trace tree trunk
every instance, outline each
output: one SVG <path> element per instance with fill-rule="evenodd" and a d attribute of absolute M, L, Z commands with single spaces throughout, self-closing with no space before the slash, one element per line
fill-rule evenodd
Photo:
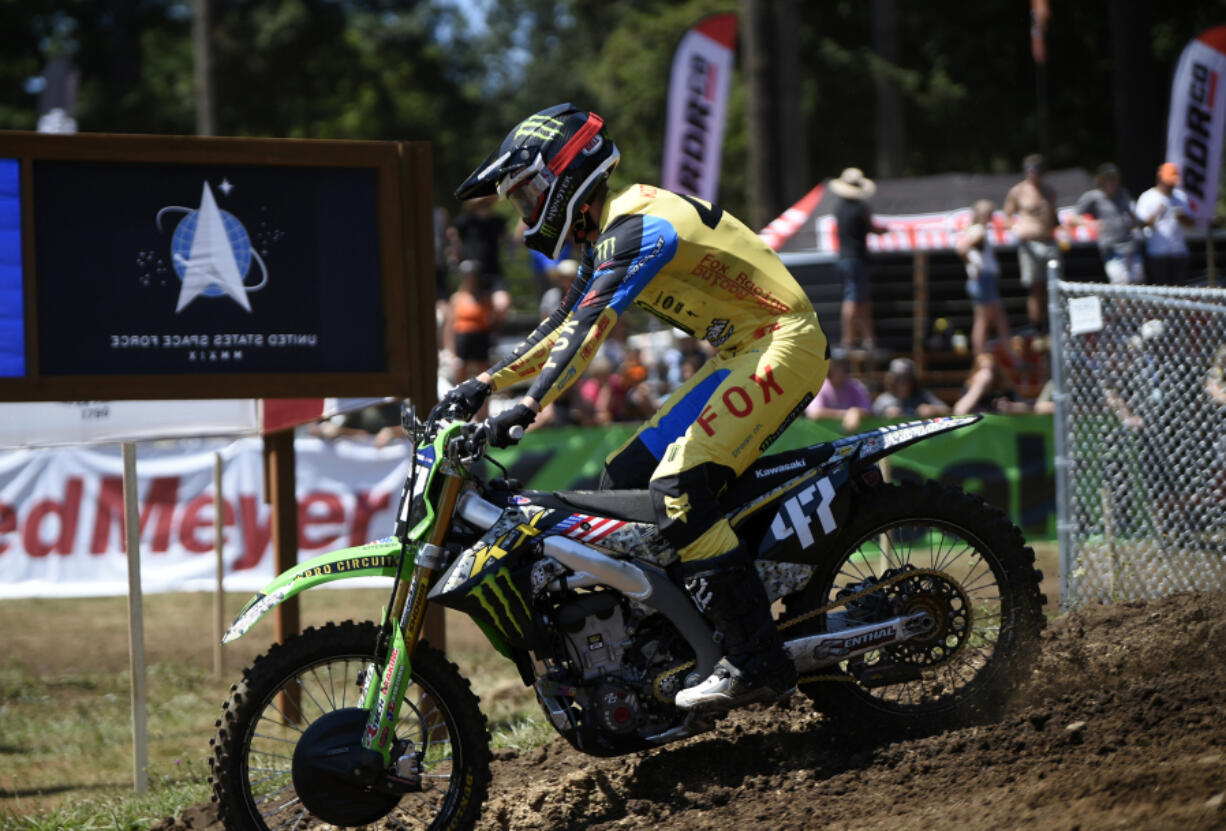
<path fill-rule="evenodd" d="M 1165 97 L 1159 92 L 1152 42 L 1153 7 L 1150 0 L 1136 0 L 1128 3 L 1107 3 L 1110 24 L 1116 143 L 1115 160 L 1121 171 L 1123 183 L 1135 197 L 1153 184 L 1156 168 L 1163 160 L 1166 130 L 1166 114 L 1162 107 Z"/>
<path fill-rule="evenodd" d="M 903 176 L 905 160 L 905 126 L 902 95 L 896 82 L 883 71 L 874 72 L 876 135 L 876 175 L 882 178 L 896 178 Z M 895 0 L 872 0 L 874 50 L 882 60 L 892 66 L 897 66 L 900 61 L 898 22 Z"/>
<path fill-rule="evenodd" d="M 749 177 L 751 222 L 757 229 L 765 226 L 811 187 L 799 100 L 798 18 L 796 0 L 742 0 L 743 69 L 746 78 L 750 168 Z"/>
<path fill-rule="evenodd" d="M 216 134 L 216 112 L 211 37 L 212 30 L 211 9 L 212 0 L 194 0 L 194 13 L 192 29 L 194 52 L 194 68 L 196 119 L 196 133 L 202 136 L 211 136 Z"/>

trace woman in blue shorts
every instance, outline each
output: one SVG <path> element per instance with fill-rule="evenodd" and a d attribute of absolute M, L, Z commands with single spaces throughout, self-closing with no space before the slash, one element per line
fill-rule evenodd
<path fill-rule="evenodd" d="M 967 275 L 966 290 L 973 303 L 972 347 L 975 355 L 987 352 L 988 330 L 994 327 L 997 336 L 1006 349 L 1010 348 L 1010 330 L 1000 297 L 998 285 L 1000 270 L 991 240 L 990 228 L 994 206 L 990 200 L 980 199 L 971 208 L 971 224 L 956 243 L 956 250 L 965 263 Z"/>

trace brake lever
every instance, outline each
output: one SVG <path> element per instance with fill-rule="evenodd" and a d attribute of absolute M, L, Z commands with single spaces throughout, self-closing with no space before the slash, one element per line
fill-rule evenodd
<path fill-rule="evenodd" d="M 474 461 L 483 457 L 489 445 L 489 430 L 488 421 L 467 424 L 464 429 L 462 454 L 465 459 Z M 517 443 L 523 438 L 525 431 L 521 425 L 513 425 L 507 433 L 513 442 Z"/>
<path fill-rule="evenodd" d="M 488 433 L 484 422 L 468 422 L 462 429 L 462 433 L 456 440 L 456 445 L 460 459 L 466 462 L 476 462 L 483 456 L 487 443 Z"/>

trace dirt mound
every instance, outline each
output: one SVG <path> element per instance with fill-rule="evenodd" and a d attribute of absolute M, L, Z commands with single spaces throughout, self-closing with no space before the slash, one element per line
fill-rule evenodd
<path fill-rule="evenodd" d="M 1053 620 L 1044 635 L 1044 650 L 1030 678 L 1020 680 L 1012 713 L 1003 722 L 893 743 L 841 736 L 798 695 L 789 704 L 732 714 L 712 732 L 658 751 L 604 760 L 584 756 L 560 741 L 520 757 L 506 750 L 496 759 L 490 800 L 478 829 L 563 829 L 744 830 L 964 828 L 1091 829 L 1226 829 L 1226 659 L 1226 595 L 1208 593 L 1182 595 L 1147 604 L 1093 605 Z M 157 829 L 214 829 L 215 815 L 202 806 Z"/>

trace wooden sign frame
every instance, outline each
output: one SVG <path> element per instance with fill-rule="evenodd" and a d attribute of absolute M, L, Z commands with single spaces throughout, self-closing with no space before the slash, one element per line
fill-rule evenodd
<path fill-rule="evenodd" d="M 287 398 L 356 396 L 392 396 L 432 402 L 436 394 L 437 360 L 434 319 L 432 176 L 428 142 L 377 142 L 86 134 L 68 135 L 0 131 L 0 157 L 19 161 L 25 374 L 21 377 L 0 377 L 0 401 L 134 400 L 212 398 Z M 180 374 L 50 374 L 39 371 L 39 284 L 34 215 L 36 180 L 34 165 L 42 160 L 218 166 L 362 168 L 374 170 L 381 308 L 371 318 L 382 316 L 383 370 L 346 372 L 187 372 Z"/>

